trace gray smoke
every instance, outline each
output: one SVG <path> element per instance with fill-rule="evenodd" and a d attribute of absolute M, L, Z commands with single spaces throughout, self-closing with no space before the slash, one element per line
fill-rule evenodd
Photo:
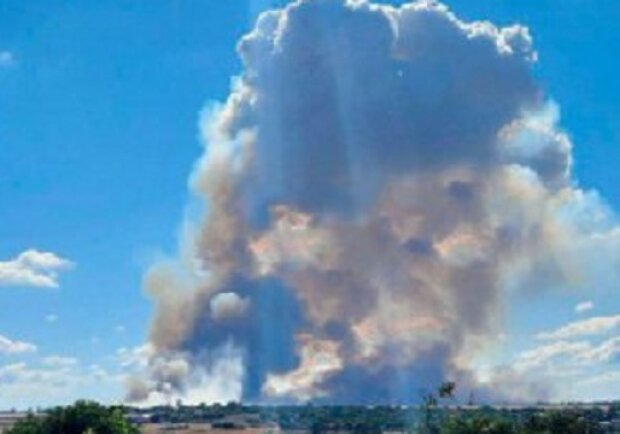
<path fill-rule="evenodd" d="M 179 263 L 155 265 L 146 278 L 146 287 L 156 303 L 146 373 L 130 381 L 130 396 L 142 399 L 183 395 L 206 399 L 240 399 L 269 401 L 320 400 L 327 402 L 408 402 L 418 398 L 418 390 L 449 378 L 471 387 L 478 387 L 472 360 L 500 335 L 509 293 L 523 286 L 548 287 L 577 282 L 581 262 L 573 244 L 582 250 L 610 243 L 594 236 L 590 215 L 603 206 L 571 181 L 571 143 L 556 125 L 557 111 L 531 76 L 531 68 L 537 57 L 526 27 L 499 28 L 487 22 L 463 22 L 442 5 L 427 0 L 395 7 L 359 1 L 299 0 L 280 10 L 265 12 L 237 47 L 245 68 L 224 104 L 203 119 L 205 152 L 192 177 L 194 188 L 207 205 L 204 219 L 190 238 Z M 200 393 L 208 384 L 222 384 L 215 397 Z"/>

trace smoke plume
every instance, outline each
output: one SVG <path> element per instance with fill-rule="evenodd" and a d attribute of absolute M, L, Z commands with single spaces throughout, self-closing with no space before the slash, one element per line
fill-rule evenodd
<path fill-rule="evenodd" d="M 594 194 L 579 189 L 571 178 L 571 142 L 557 125 L 558 111 L 530 73 L 537 58 L 527 29 L 517 25 L 501 29 L 488 22 L 463 22 L 441 4 L 423 1 L 395 7 L 360 1 L 330 0 L 299 0 L 282 9 L 262 13 L 254 29 L 238 43 L 244 67 L 226 102 L 204 115 L 201 125 L 206 150 L 192 177 L 193 186 L 206 205 L 205 214 L 178 263 L 156 264 L 144 280 L 157 308 L 151 330 L 146 373 L 131 380 L 131 396 L 136 399 L 190 395 L 216 380 L 227 387 L 228 398 L 276 402 L 302 400 L 333 402 L 408 402 L 417 399 L 418 390 L 448 378 L 475 388 L 477 382 L 471 360 L 497 339 L 503 328 L 504 311 L 512 293 L 525 287 L 540 289 L 580 284 L 588 278 L 582 252 L 610 248 L 618 258 L 620 233 L 606 218 L 606 210 Z"/>

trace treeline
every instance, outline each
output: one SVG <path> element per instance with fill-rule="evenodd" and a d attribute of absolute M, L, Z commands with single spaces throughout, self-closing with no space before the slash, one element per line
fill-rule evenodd
<path fill-rule="evenodd" d="M 18 422 L 11 428 L 4 433 L 8 434 L 139 434 L 138 428 L 129 422 L 122 407 L 107 407 L 91 401 L 79 401 L 71 406 L 54 408 L 42 414 L 31 414 Z"/>
<path fill-rule="evenodd" d="M 533 416 L 522 422 L 518 422 L 499 417 L 471 416 L 452 417 L 439 428 L 435 429 L 431 428 L 430 432 L 440 434 L 568 434 L 607 434 L 613 432 L 605 425 L 597 421 L 588 420 L 577 412 L 565 410 L 566 411 L 548 411 Z"/>
<path fill-rule="evenodd" d="M 277 426 L 284 430 L 308 432 L 314 434 L 343 432 L 359 434 L 372 434 L 389 432 L 435 434 L 576 434 L 583 433 L 594 434 L 615 432 L 611 427 L 612 421 L 620 419 L 620 403 L 605 406 L 571 407 L 548 409 L 534 406 L 505 408 L 487 406 L 479 407 L 459 407 L 450 402 L 450 393 L 445 389 L 427 394 L 419 406 L 380 406 L 332 405 L 274 406 L 242 405 L 237 403 L 189 406 L 179 403 L 175 406 L 163 406 L 144 409 L 133 409 L 135 415 L 148 416 L 148 421 L 156 423 L 213 423 L 221 420 L 230 421 L 233 415 L 245 415 L 246 419 L 261 426 Z"/>
<path fill-rule="evenodd" d="M 216 423 L 220 421 L 243 420 L 256 422 L 256 427 L 279 427 L 283 430 L 295 430 L 315 434 L 351 433 L 356 434 L 376 434 L 390 432 L 417 434 L 601 434 L 620 433 L 613 428 L 613 421 L 620 419 L 620 406 L 559 408 L 551 410 L 536 407 L 504 409 L 490 407 L 468 408 L 440 405 L 441 394 L 437 394 L 422 405 L 414 407 L 388 406 L 365 407 L 361 406 L 249 406 L 233 403 L 227 405 L 163 406 L 141 409 L 115 406 L 107 407 L 94 402 L 80 401 L 71 406 L 54 408 L 43 413 L 30 415 L 4 433 L 9 434 L 135 434 L 139 432 L 138 425 L 131 422 L 172 423 Z"/>
<path fill-rule="evenodd" d="M 541 411 L 526 417 L 490 412 L 471 410 L 455 412 L 449 412 L 442 410 L 428 423 L 421 420 L 408 425 L 402 421 L 386 420 L 368 420 L 360 419 L 335 423 L 330 419 L 316 420 L 310 425 L 309 432 L 313 434 L 323 434 L 339 432 L 347 432 L 357 434 L 379 434 L 387 432 L 400 432 L 422 434 L 604 434 L 615 433 L 607 421 L 590 418 L 578 411 L 570 410 L 553 410 Z"/>

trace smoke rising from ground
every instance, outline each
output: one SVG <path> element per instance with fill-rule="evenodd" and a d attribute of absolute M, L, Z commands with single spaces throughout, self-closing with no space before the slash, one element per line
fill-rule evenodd
<path fill-rule="evenodd" d="M 206 204 L 206 213 L 178 263 L 155 265 L 146 278 L 146 287 L 156 303 L 145 374 L 130 379 L 130 397 L 139 400 L 188 395 L 201 397 L 200 388 L 221 384 L 222 397 L 266 401 L 323 400 L 327 402 L 407 402 L 417 399 L 418 390 L 448 378 L 471 387 L 479 387 L 471 361 L 501 334 L 508 295 L 524 287 L 546 288 L 581 284 L 589 278 L 582 252 L 604 249 L 618 259 L 620 235 L 596 195 L 579 190 L 571 178 L 571 141 L 557 126 L 558 112 L 534 80 L 530 70 L 537 57 L 526 27 L 499 28 L 487 22 L 462 22 L 441 4 L 423 1 L 396 7 L 340 0 L 303 0 L 261 15 L 255 27 L 237 46 L 245 68 L 224 104 L 205 115 L 202 124 L 205 152 L 192 177 L 193 187 Z M 528 394 L 541 392 L 522 384 Z"/>

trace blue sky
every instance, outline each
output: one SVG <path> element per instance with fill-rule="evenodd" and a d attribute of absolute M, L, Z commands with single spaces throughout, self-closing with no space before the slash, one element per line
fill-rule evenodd
<path fill-rule="evenodd" d="M 29 249 L 53 253 L 72 262 L 58 269 L 58 288 L 13 281 L 0 286 L 0 334 L 13 342 L 35 344 L 37 351 L 0 352 L 0 366 L 24 370 L 22 363 L 43 370 L 50 366 L 82 373 L 84 383 L 57 395 L 24 389 L 24 393 L 13 401 L 0 391 L 0 407 L 38 405 L 77 397 L 76 390 L 94 397 L 113 399 L 122 394 L 116 376 L 120 371 L 117 350 L 141 345 L 146 336 L 152 307 L 141 286 L 142 275 L 151 263 L 176 251 L 178 229 L 189 204 L 188 175 L 201 152 L 198 137 L 198 113 L 209 101 L 222 101 L 228 93 L 231 77 L 241 70 L 234 48 L 239 37 L 250 29 L 256 13 L 280 2 L 228 0 L 79 1 L 32 0 L 19 2 L 0 0 L 0 249 L 0 261 L 8 262 Z M 575 145 L 575 174 L 581 186 L 595 189 L 615 209 L 620 209 L 620 185 L 617 180 L 620 157 L 620 95 L 617 22 L 620 18 L 618 1 L 602 0 L 596 3 L 573 0 L 454 0 L 445 2 L 464 20 L 488 19 L 501 26 L 518 21 L 530 28 L 540 60 L 534 71 L 561 109 L 563 126 Z M 600 295 L 597 287 L 587 292 L 545 296 L 534 304 L 525 301 L 509 308 L 509 332 L 514 335 L 513 344 L 497 358 L 533 347 L 532 333 L 557 327 L 592 314 L 610 316 L 620 312 L 616 286 Z M 575 304 L 592 299 L 594 308 L 576 314 Z"/>

